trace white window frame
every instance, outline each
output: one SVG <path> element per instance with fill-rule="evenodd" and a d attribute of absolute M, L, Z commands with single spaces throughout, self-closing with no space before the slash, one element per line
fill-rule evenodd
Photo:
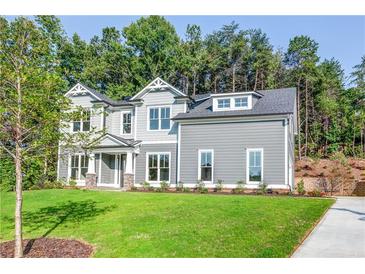
<path fill-rule="evenodd" d="M 218 98 L 217 101 L 217 108 L 220 109 L 230 109 L 231 107 L 231 99 L 229 98 Z M 229 106 L 228 104 L 228 106 L 224 106 L 224 103 L 222 107 L 219 106 L 219 101 L 228 101 Z"/>
<path fill-rule="evenodd" d="M 80 156 L 86 156 L 87 158 L 87 165 L 89 165 L 89 161 L 88 157 L 90 156 L 83 154 L 85 153 L 74 153 L 69 155 L 68 164 L 68 181 L 73 180 L 75 180 L 77 182 L 85 182 L 85 179 L 81 179 L 81 159 L 82 157 Z M 71 162 L 72 156 L 78 156 L 78 178 L 74 179 L 71 178 Z"/>
<path fill-rule="evenodd" d="M 133 122 L 132 111 L 130 110 L 126 111 L 121 111 L 121 125 L 120 134 L 123 135 L 132 135 L 133 131 Z M 130 133 L 124 133 L 124 114 L 130 114 L 131 116 L 130 125 L 131 123 L 131 129 Z"/>
<path fill-rule="evenodd" d="M 151 183 L 157 184 L 163 181 L 160 180 L 160 155 L 169 155 L 169 177 L 168 181 L 166 181 L 169 185 L 171 181 L 171 152 L 146 152 L 146 164 L 145 177 L 145 181 Z M 150 181 L 149 178 L 149 156 L 152 155 L 158 155 L 157 170 L 157 181 Z"/>
<path fill-rule="evenodd" d="M 172 106 L 170 105 L 160 105 L 158 106 L 148 106 L 147 109 L 147 131 L 155 132 L 158 131 L 170 131 L 172 126 L 172 120 L 171 122 L 172 112 Z M 161 108 L 169 108 L 170 110 L 170 117 L 169 121 L 170 121 L 168 129 L 161 129 Z M 150 129 L 150 109 L 158 109 L 158 129 Z"/>
<path fill-rule="evenodd" d="M 253 185 L 257 185 L 263 182 L 264 180 L 264 149 L 262 148 L 247 148 L 246 151 L 246 183 L 249 184 Z M 261 181 L 250 181 L 249 178 L 249 161 L 250 161 L 249 157 L 249 153 L 252 152 L 256 152 L 259 151 L 261 152 Z"/>
<path fill-rule="evenodd" d="M 245 110 L 252 109 L 252 96 L 254 95 L 237 95 L 235 96 L 225 97 L 221 97 L 213 98 L 213 111 L 220 111 L 239 110 Z M 236 107 L 235 104 L 235 99 L 239 99 L 240 98 L 247 98 L 247 106 L 240 107 Z M 230 107 L 226 107 L 220 108 L 218 106 L 218 101 L 221 100 L 230 100 Z"/>
<path fill-rule="evenodd" d="M 203 181 L 203 183 L 208 184 L 213 184 L 214 180 L 214 150 L 212 149 L 199 149 L 198 152 L 198 181 L 201 180 L 201 154 L 205 152 L 210 152 L 212 155 L 212 162 L 211 173 L 212 173 L 211 177 L 211 181 Z"/>
<path fill-rule="evenodd" d="M 91 109 L 89 108 L 83 108 L 83 111 L 88 111 L 90 113 L 90 117 L 89 124 L 90 122 L 89 129 L 88 131 L 84 131 L 83 129 L 84 127 L 84 123 L 83 119 L 79 118 L 81 119 L 78 121 L 74 121 L 74 120 L 71 122 L 72 130 L 73 133 L 80 132 L 89 132 L 91 129 L 91 115 L 92 117 Z M 78 131 L 74 131 L 74 122 L 80 122 L 80 130 Z"/>

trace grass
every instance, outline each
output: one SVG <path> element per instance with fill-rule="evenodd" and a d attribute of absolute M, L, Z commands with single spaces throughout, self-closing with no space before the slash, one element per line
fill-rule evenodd
<path fill-rule="evenodd" d="M 24 239 L 44 236 L 53 237 L 79 239 L 95 245 L 94 257 L 288 257 L 307 232 L 333 203 L 332 199 L 255 196 L 173 194 L 163 193 L 132 193 L 78 190 L 41 190 L 24 192 L 24 211 L 23 215 Z M 0 241 L 12 240 L 13 235 L 13 216 L 15 200 L 15 193 L 1 193 L 0 230 Z"/>

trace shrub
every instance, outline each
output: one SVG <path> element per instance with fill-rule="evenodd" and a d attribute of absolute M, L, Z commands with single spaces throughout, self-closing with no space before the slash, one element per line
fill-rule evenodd
<path fill-rule="evenodd" d="M 169 185 L 166 181 L 162 181 L 161 183 L 160 181 L 160 187 L 163 192 L 164 192 L 168 191 L 169 187 Z"/>
<path fill-rule="evenodd" d="M 155 190 L 155 192 L 163 192 L 163 190 L 159 187 L 158 186 Z"/>
<path fill-rule="evenodd" d="M 133 191 L 137 191 L 139 189 L 135 186 L 132 186 L 130 190 Z"/>
<path fill-rule="evenodd" d="M 147 190 L 150 191 L 154 192 L 152 191 L 154 191 L 154 187 L 153 186 L 149 186 Z"/>
<path fill-rule="evenodd" d="M 244 192 L 244 188 L 245 182 L 246 181 L 240 180 L 235 184 L 237 184 L 236 188 L 232 190 L 232 192 L 237 194 L 238 193 L 242 193 Z"/>
<path fill-rule="evenodd" d="M 197 191 L 201 193 L 207 193 L 208 191 L 208 190 L 205 186 L 204 182 L 202 180 L 198 180 L 196 186 Z"/>
<path fill-rule="evenodd" d="M 298 183 L 297 186 L 297 191 L 299 195 L 304 195 L 306 191 L 305 192 L 304 186 L 304 182 L 302 178 Z"/>
<path fill-rule="evenodd" d="M 62 189 L 64 187 L 64 183 L 61 181 L 47 181 L 43 184 L 43 188 L 48 189 Z"/>
<path fill-rule="evenodd" d="M 308 195 L 312 197 L 320 197 L 324 196 L 325 193 L 320 191 L 319 189 L 314 189 L 316 190 L 310 191 L 309 190 Z"/>
<path fill-rule="evenodd" d="M 215 183 L 215 188 L 217 192 L 221 192 L 223 188 L 223 180 L 218 179 L 216 185 Z"/>
<path fill-rule="evenodd" d="M 339 161 L 342 165 L 346 166 L 348 162 L 347 163 L 347 159 L 343 152 L 339 151 L 335 151 L 337 152 L 332 153 L 330 157 L 330 160 L 337 161 Z"/>
<path fill-rule="evenodd" d="M 188 187 L 183 187 L 183 192 L 187 193 L 191 192 L 191 189 Z"/>
<path fill-rule="evenodd" d="M 69 184 L 70 187 L 75 188 L 76 188 L 77 184 L 78 183 L 74 180 L 69 180 L 68 184 Z"/>
<path fill-rule="evenodd" d="M 182 181 L 179 181 L 176 187 L 176 192 L 180 192 L 183 191 L 184 187 L 184 185 Z"/>
<path fill-rule="evenodd" d="M 263 182 L 260 182 L 258 186 L 258 193 L 261 194 L 266 194 L 268 190 L 267 189 L 267 183 Z"/>
<path fill-rule="evenodd" d="M 150 185 L 151 184 L 146 181 L 145 180 L 142 184 L 142 188 L 145 192 L 146 191 L 149 189 Z"/>
<path fill-rule="evenodd" d="M 29 190 L 41 190 L 41 187 L 37 185 L 34 185 L 30 187 Z"/>

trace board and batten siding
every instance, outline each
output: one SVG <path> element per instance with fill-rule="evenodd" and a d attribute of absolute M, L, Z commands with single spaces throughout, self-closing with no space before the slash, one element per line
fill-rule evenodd
<path fill-rule="evenodd" d="M 170 116 L 171 118 L 175 116 L 179 113 L 183 113 L 185 109 L 184 102 L 177 102 L 174 97 L 174 94 L 168 90 L 164 91 L 152 91 L 147 94 L 143 97 L 143 104 L 140 106 L 136 106 L 137 118 L 137 132 L 136 139 L 144 141 L 177 141 L 177 123 L 171 120 L 171 126 L 170 130 L 166 130 L 160 131 L 154 130 L 150 131 L 147 129 L 148 125 L 148 107 L 159 106 L 171 106 L 171 111 Z"/>
<path fill-rule="evenodd" d="M 172 185 L 176 184 L 176 164 L 177 158 L 176 154 L 177 150 L 177 144 L 171 144 L 167 143 L 165 144 L 150 144 L 142 145 L 140 149 L 140 153 L 136 156 L 135 179 L 135 184 L 139 184 L 143 183 L 146 179 L 146 154 L 152 152 L 170 152 L 171 156 L 170 163 L 171 163 L 170 170 L 170 179 L 171 177 L 170 184 Z"/>
<path fill-rule="evenodd" d="M 198 177 L 198 149 L 214 149 L 214 161 L 213 178 L 215 184 L 218 179 L 224 180 L 224 184 L 235 184 L 240 180 L 246 181 L 246 148 L 263 148 L 263 178 L 265 183 L 282 185 L 285 184 L 285 153 L 284 120 L 279 120 L 275 121 L 226 122 L 222 123 L 181 125 L 180 158 L 180 180 L 185 184 L 196 184 Z"/>

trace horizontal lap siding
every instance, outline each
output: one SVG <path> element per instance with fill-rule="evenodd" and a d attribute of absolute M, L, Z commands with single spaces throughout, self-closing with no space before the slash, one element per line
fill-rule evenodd
<path fill-rule="evenodd" d="M 66 181 L 68 177 L 68 157 L 69 157 L 67 153 L 61 153 L 58 160 L 59 161 L 58 174 L 58 179 L 64 181 Z"/>
<path fill-rule="evenodd" d="M 136 158 L 136 166 L 135 183 L 140 184 L 138 183 L 142 183 L 145 181 L 146 171 L 146 153 L 149 152 L 171 152 L 171 162 L 170 160 L 171 165 L 170 169 L 171 175 L 171 184 L 175 184 L 176 182 L 176 156 L 177 144 L 151 144 L 149 145 L 142 145 L 139 153 Z"/>
<path fill-rule="evenodd" d="M 285 165 L 284 128 L 283 121 L 268 121 L 266 122 L 248 122 L 207 124 L 185 125 L 181 125 L 181 174 L 180 178 L 183 183 L 196 183 L 198 178 L 198 149 L 214 149 L 214 171 L 213 178 L 215 183 L 219 179 L 223 180 L 225 184 L 234 184 L 239 180 L 246 180 L 246 148 L 264 148 L 264 181 L 269 184 L 285 184 Z"/>

